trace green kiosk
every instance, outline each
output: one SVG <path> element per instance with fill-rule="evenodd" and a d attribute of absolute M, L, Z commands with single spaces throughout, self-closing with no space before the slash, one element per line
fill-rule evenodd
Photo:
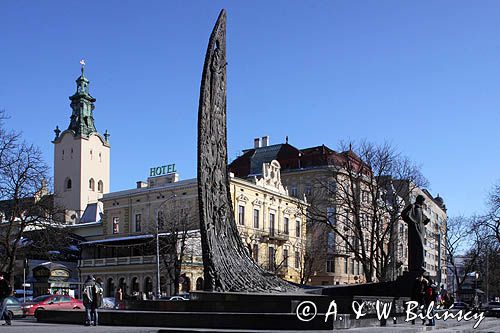
<path fill-rule="evenodd" d="M 54 294 L 74 295 L 74 290 L 71 289 L 69 280 L 70 276 L 70 271 L 65 265 L 49 262 L 45 262 L 33 268 L 33 276 L 35 280 L 33 287 L 33 296 L 36 297 L 41 295 Z"/>

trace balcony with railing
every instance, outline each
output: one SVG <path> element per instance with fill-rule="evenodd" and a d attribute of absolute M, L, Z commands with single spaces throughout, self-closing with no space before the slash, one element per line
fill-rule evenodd
<path fill-rule="evenodd" d="M 149 256 L 142 256 L 120 257 L 101 258 L 95 259 L 83 259 L 78 261 L 78 267 L 82 268 L 87 267 L 101 267 L 110 266 L 133 265 L 148 264 L 152 264 L 156 263 L 156 256 L 151 255 Z"/>
<path fill-rule="evenodd" d="M 269 229 L 269 233 L 267 236 L 270 240 L 274 240 L 286 242 L 289 238 L 289 234 L 286 234 L 282 232 L 278 232 L 276 229 L 272 228 Z"/>

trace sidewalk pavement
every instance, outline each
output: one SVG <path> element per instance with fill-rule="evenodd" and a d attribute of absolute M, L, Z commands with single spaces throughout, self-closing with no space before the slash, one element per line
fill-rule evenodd
<path fill-rule="evenodd" d="M 244 330 L 232 330 L 198 329 L 161 328 L 155 327 L 142 327 L 108 326 L 86 327 L 82 325 L 53 324 L 41 323 L 36 322 L 32 317 L 27 319 L 12 320 L 12 326 L 0 326 L 0 333 L 26 333 L 30 332 L 45 333 L 78 333 L 83 332 L 102 333 L 106 332 L 115 333 L 122 332 L 126 333 L 130 332 L 145 333 L 172 333 L 177 332 L 181 333 L 218 332 L 248 333 L 256 331 Z M 367 333 L 371 332 L 390 333 L 414 333 L 427 332 L 450 333 L 493 333 L 500 332 L 500 318 L 485 318 L 477 329 L 473 329 L 474 321 L 464 322 L 466 321 L 458 322 L 456 320 L 438 321 L 435 327 L 429 327 L 417 324 L 413 325 L 405 323 L 398 324 L 385 327 L 372 327 L 354 328 L 346 330 L 338 330 L 306 331 L 310 333 L 342 332 L 349 333 Z M 260 333 L 298 333 L 303 331 L 258 331 Z"/>

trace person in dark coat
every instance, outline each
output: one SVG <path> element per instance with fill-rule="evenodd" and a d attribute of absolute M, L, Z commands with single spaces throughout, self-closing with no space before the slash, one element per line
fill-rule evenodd
<path fill-rule="evenodd" d="M 9 313 L 8 315 L 7 306 L 7 297 L 11 296 L 12 291 L 11 287 L 9 283 L 3 274 L 4 273 L 0 273 L 0 319 L 4 319 L 6 323 L 2 324 L 3 326 L 7 325 L 10 326 L 11 324 L 11 319 Z"/>
<path fill-rule="evenodd" d="M 98 321 L 97 306 L 97 302 L 95 293 L 96 283 L 95 279 L 92 275 L 88 275 L 86 280 L 82 291 L 83 299 L 83 303 L 85 307 L 85 326 L 89 326 L 92 325 L 97 326 Z"/>
<path fill-rule="evenodd" d="M 410 204 L 402 211 L 401 215 L 403 219 L 408 225 L 408 249 L 409 257 L 408 261 L 409 271 L 418 272 L 419 275 L 425 271 L 424 260 L 425 259 L 424 252 L 425 225 L 429 223 L 430 219 L 423 213 L 423 206 L 425 199 L 422 195 L 418 195 L 414 204 Z"/>

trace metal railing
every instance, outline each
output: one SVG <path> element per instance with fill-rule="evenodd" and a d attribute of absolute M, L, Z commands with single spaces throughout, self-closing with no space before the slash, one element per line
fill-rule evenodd
<path fill-rule="evenodd" d="M 94 259 L 84 259 L 78 261 L 78 267 L 87 267 L 110 266 L 130 265 L 143 264 L 154 264 L 156 261 L 156 256 L 151 255 L 149 256 L 143 256 L 121 257 L 104 258 Z"/>

